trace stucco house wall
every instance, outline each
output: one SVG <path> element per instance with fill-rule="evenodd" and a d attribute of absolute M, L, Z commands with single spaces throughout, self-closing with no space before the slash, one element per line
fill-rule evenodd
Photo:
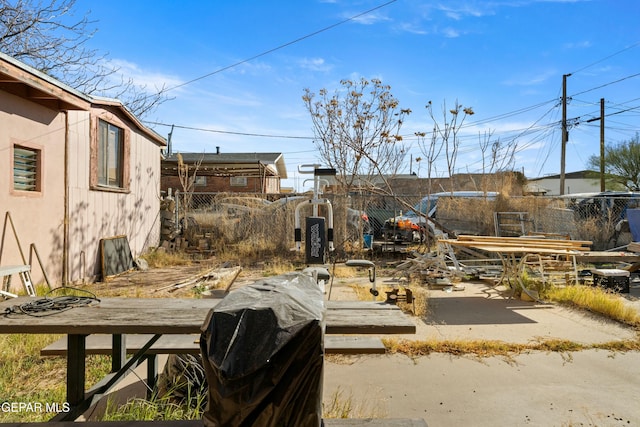
<path fill-rule="evenodd" d="M 30 244 L 35 245 L 52 286 L 99 279 L 101 270 L 100 239 L 126 235 L 134 258 L 159 242 L 160 150 L 167 144 L 163 138 L 144 126 L 117 100 L 87 96 L 5 55 L 0 54 L 0 163 L 0 214 L 10 213 L 24 254 L 28 259 Z M 118 127 L 124 131 L 123 180 L 119 188 L 101 186 L 96 181 L 98 119 Z M 16 191 L 14 181 L 14 147 L 25 147 L 39 152 L 37 191 Z M 10 226 L 6 226 L 0 253 L 0 266 L 29 263 L 23 261 Z M 37 284 L 45 277 L 33 258 L 32 277 Z M 13 282 L 14 290 L 21 287 L 17 276 Z"/>
<path fill-rule="evenodd" d="M 64 162 L 65 114 L 36 104 L 6 92 L 0 91 L 0 212 L 4 229 L 4 239 L 0 244 L 2 248 L 0 266 L 25 264 L 21 257 L 20 248 L 28 262 L 31 244 L 35 244 L 35 248 L 43 261 L 48 277 L 60 279 L 62 271 L 61 265 L 64 215 L 64 175 L 61 170 Z M 41 154 L 41 189 L 35 192 L 14 190 L 13 179 L 13 168 L 14 148 L 17 145 L 39 150 Z M 34 281 L 40 282 L 44 276 L 39 267 L 34 265 L 32 275 Z M 18 239 L 14 235 L 9 218 L 12 222 Z M 20 284 L 16 277 L 12 284 Z"/>
<path fill-rule="evenodd" d="M 74 282 L 97 279 L 100 275 L 101 263 L 99 247 L 100 239 L 126 234 L 133 256 L 137 257 L 151 246 L 155 246 L 159 243 L 160 144 L 156 141 L 151 140 L 128 122 L 125 117 L 110 108 L 94 104 L 89 112 L 70 112 L 70 129 L 73 136 L 70 140 L 69 150 L 71 158 L 75 159 L 69 170 L 69 281 Z M 90 123 L 96 118 L 100 118 L 129 131 L 129 153 L 127 157 L 129 182 L 127 191 L 116 191 L 91 184 L 91 135 L 95 130 Z"/>

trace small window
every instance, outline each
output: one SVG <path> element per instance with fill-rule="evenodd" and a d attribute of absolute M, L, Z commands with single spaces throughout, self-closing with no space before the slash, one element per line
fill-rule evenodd
<path fill-rule="evenodd" d="M 13 184 L 14 190 L 23 191 L 40 192 L 40 182 L 41 154 L 40 150 L 22 146 L 15 145 L 13 151 L 14 155 L 13 164 Z"/>
<path fill-rule="evenodd" d="M 97 185 L 111 187 L 122 188 L 123 184 L 123 159 L 124 131 L 120 128 L 104 121 L 100 120 L 98 130 L 98 147 L 97 158 L 98 162 L 97 177 Z"/>
<path fill-rule="evenodd" d="M 237 177 L 231 177 L 230 180 L 230 186 L 235 187 L 246 187 L 247 185 L 247 177 L 235 176 Z"/>
<path fill-rule="evenodd" d="M 198 186 L 202 187 L 207 185 L 207 181 L 206 176 L 196 176 L 194 184 L 196 185 L 194 186 Z"/>

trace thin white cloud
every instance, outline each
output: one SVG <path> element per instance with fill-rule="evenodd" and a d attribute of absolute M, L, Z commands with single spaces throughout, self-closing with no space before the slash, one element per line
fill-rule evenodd
<path fill-rule="evenodd" d="M 413 34 L 420 35 L 424 35 L 429 34 L 429 32 L 423 28 L 415 24 L 406 22 L 405 23 L 401 23 L 398 27 L 401 31 Z"/>
<path fill-rule="evenodd" d="M 569 42 L 564 44 L 563 47 L 566 49 L 581 49 L 588 48 L 592 46 L 592 43 L 589 41 L 583 41 L 579 42 Z"/>
<path fill-rule="evenodd" d="M 461 32 L 455 29 L 450 27 L 445 27 L 441 32 L 445 37 L 450 38 L 456 38 L 460 36 L 461 34 Z"/>
<path fill-rule="evenodd" d="M 324 58 L 304 58 L 298 61 L 301 68 L 306 69 L 313 71 L 327 72 L 333 69 L 333 66 L 325 62 Z"/>
<path fill-rule="evenodd" d="M 372 12 L 360 16 L 356 18 L 352 19 L 352 21 L 363 25 L 371 25 L 376 24 L 382 22 L 386 22 L 392 20 L 382 12 Z M 350 12 L 346 12 L 341 15 L 346 19 L 350 18 L 356 14 L 351 12 Z"/>
<path fill-rule="evenodd" d="M 145 88 L 146 91 L 155 92 L 159 89 L 165 87 L 167 88 L 177 86 L 183 83 L 183 81 L 177 77 L 157 72 L 142 69 L 139 65 L 132 62 L 120 59 L 114 59 L 109 62 L 118 70 L 116 74 L 127 80 L 131 79 L 135 85 Z"/>
<path fill-rule="evenodd" d="M 446 15 L 449 18 L 458 21 L 470 16 L 476 18 L 495 14 L 491 6 L 496 5 L 491 3 L 482 7 L 477 7 L 475 4 L 465 3 L 457 6 L 446 5 L 439 5 L 435 8 Z"/>
<path fill-rule="evenodd" d="M 547 81 L 551 78 L 556 76 L 559 74 L 554 70 L 545 70 L 547 71 L 540 72 L 530 75 L 525 75 L 515 76 L 512 78 L 503 82 L 504 85 L 511 86 L 532 86 L 541 84 Z"/>

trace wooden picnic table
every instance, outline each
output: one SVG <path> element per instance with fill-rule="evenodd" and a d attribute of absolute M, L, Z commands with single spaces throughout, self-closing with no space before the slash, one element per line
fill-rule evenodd
<path fill-rule="evenodd" d="M 199 334 L 209 311 L 219 303 L 222 299 L 124 298 L 101 298 L 98 304 L 89 306 L 78 306 L 65 311 L 39 317 L 21 314 L 15 309 L 9 313 L 13 308 L 42 299 L 35 297 L 21 297 L 0 302 L 0 313 L 6 313 L 0 319 L 0 334 L 67 334 L 67 401 L 73 410 L 53 419 L 61 421 L 73 419 L 89 406 L 93 397 L 104 394 L 123 377 L 128 370 L 141 362 L 149 348 L 164 334 Z M 340 302 L 326 301 L 325 334 L 413 334 L 416 330 L 415 323 L 398 308 L 383 303 L 367 302 Z M 85 378 L 86 337 L 91 334 L 112 334 L 112 373 L 87 392 L 84 388 Z M 126 334 L 154 334 L 148 343 L 128 360 L 126 350 Z"/>

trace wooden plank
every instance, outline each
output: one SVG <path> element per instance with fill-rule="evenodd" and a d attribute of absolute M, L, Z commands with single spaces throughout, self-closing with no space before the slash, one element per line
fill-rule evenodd
<path fill-rule="evenodd" d="M 147 353 L 150 354 L 194 354 L 199 353 L 199 335 L 164 335 L 155 343 L 151 347 Z M 111 335 L 94 334 L 86 337 L 86 350 L 87 354 L 111 354 L 112 348 L 112 344 Z M 42 349 L 40 353 L 43 356 L 66 356 L 67 350 L 67 345 L 66 338 L 61 338 Z M 136 353 L 153 335 L 145 334 L 131 334 L 126 336 L 127 351 L 130 353 Z"/>
<path fill-rule="evenodd" d="M 386 349 L 380 338 L 374 337 L 348 336 L 326 336 L 324 341 L 326 354 L 384 354 Z M 149 350 L 146 354 L 200 354 L 199 335 L 163 335 Z M 112 354 L 112 344 L 111 335 L 102 335 L 97 334 L 86 337 L 86 354 Z M 67 356 L 67 338 L 62 338 L 47 346 L 40 351 L 41 356 Z M 144 334 L 132 334 L 126 336 L 127 348 L 128 353 L 136 353 L 153 336 Z"/>
<path fill-rule="evenodd" d="M 377 419 L 365 418 L 367 419 L 350 419 L 346 418 L 342 419 L 326 418 L 323 421 L 324 426 L 331 427 L 427 427 L 426 422 L 422 419 L 381 418 Z M 167 421 L 88 421 L 82 423 L 83 427 L 203 427 L 203 420 L 169 420 Z M 28 423 L 22 422 L 2 423 L 2 427 L 77 427 L 76 423 L 71 421 L 65 422 L 36 422 Z"/>
<path fill-rule="evenodd" d="M 326 334 L 375 334 L 374 330 L 378 328 L 384 330 L 388 334 L 415 334 L 416 330 L 415 324 L 407 316 L 398 316 L 398 311 L 388 310 L 335 310 L 327 312 L 327 321 Z"/>
<path fill-rule="evenodd" d="M 23 314 L 10 314 L 0 317 L 0 333 L 101 334 L 199 334 L 203 323 L 209 311 L 221 301 L 217 299 L 131 298 L 104 298 L 95 306 L 76 307 L 66 311 L 42 317 L 34 317 Z M 362 308 L 340 309 L 333 309 L 334 304 L 328 304 L 325 321 L 327 334 L 382 334 L 415 333 L 415 325 L 409 316 L 392 306 L 376 305 L 363 302 Z M 22 297 L 0 303 L 0 312 L 39 299 L 32 297 Z"/>
<path fill-rule="evenodd" d="M 387 310 L 402 311 L 399 307 L 393 304 L 389 304 L 384 302 L 364 301 L 330 301 L 332 300 L 324 302 L 328 310 L 351 310 L 355 309 L 362 310 Z"/>
<path fill-rule="evenodd" d="M 574 244 L 566 244 L 561 242 L 570 242 L 562 240 L 553 241 L 542 239 L 533 240 L 529 239 L 513 238 L 509 240 L 504 240 L 508 238 L 495 238 L 491 239 L 483 239 L 479 240 L 469 239 L 466 240 L 462 239 L 439 239 L 440 242 L 453 244 L 463 246 L 476 247 L 485 246 L 483 245 L 510 247 L 522 247 L 545 248 L 559 249 L 590 250 L 590 245 Z"/>
<path fill-rule="evenodd" d="M 576 255 L 582 253 L 565 248 L 538 247 L 521 245 L 504 245 L 485 243 L 487 244 L 472 242 L 458 242 L 454 240 L 447 240 L 443 242 L 455 245 L 468 246 L 477 249 L 484 250 L 489 252 L 506 253 L 533 253 L 546 254 L 569 255 Z"/>
<path fill-rule="evenodd" d="M 368 336 L 331 336 L 325 335 L 324 343 L 325 347 L 325 354 L 386 354 L 386 348 L 380 338 Z"/>
<path fill-rule="evenodd" d="M 627 249 L 631 252 L 638 253 L 640 253 L 640 242 L 632 242 L 627 245 Z"/>
<path fill-rule="evenodd" d="M 594 243 L 591 241 L 583 240 L 554 239 L 530 237 L 510 237 L 488 236 L 458 235 L 457 239 L 461 241 L 477 241 L 479 242 L 484 241 L 515 242 L 540 243 L 550 243 L 555 245 L 582 246 L 590 246 Z"/>
<path fill-rule="evenodd" d="M 576 261 L 584 263 L 608 263 L 606 262 L 614 263 L 621 262 L 632 263 L 636 263 L 640 262 L 640 253 L 630 252 L 618 252 L 596 251 L 591 251 L 578 254 L 576 254 Z"/>

